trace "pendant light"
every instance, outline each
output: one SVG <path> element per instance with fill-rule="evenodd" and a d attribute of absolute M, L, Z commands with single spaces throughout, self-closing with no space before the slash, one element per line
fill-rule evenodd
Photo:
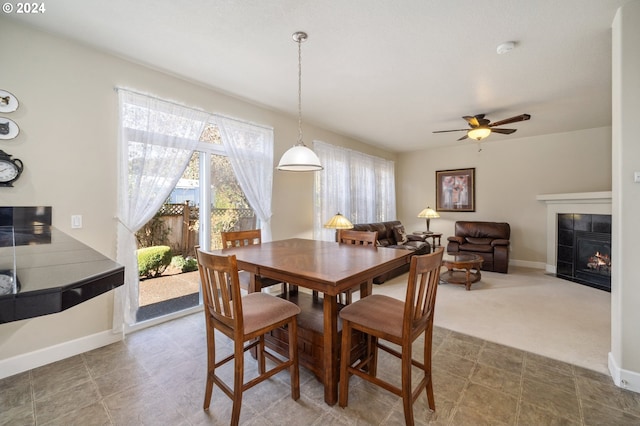
<path fill-rule="evenodd" d="M 307 40 L 308 36 L 305 32 L 295 32 L 293 35 L 293 40 L 298 43 L 298 139 L 297 143 L 283 154 L 277 167 L 278 170 L 287 171 L 297 171 L 301 172 L 308 171 L 316 171 L 324 169 L 323 168 L 317 155 L 303 143 L 302 128 L 301 89 L 301 43 Z"/>

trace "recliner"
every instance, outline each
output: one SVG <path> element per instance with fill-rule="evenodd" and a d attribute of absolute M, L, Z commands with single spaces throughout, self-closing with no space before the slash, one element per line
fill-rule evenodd
<path fill-rule="evenodd" d="M 503 222 L 461 221 L 455 222 L 455 236 L 448 237 L 447 252 L 463 252 L 475 254 L 480 256 L 484 259 L 481 269 L 487 271 L 508 273 L 510 237 L 510 224 Z"/>

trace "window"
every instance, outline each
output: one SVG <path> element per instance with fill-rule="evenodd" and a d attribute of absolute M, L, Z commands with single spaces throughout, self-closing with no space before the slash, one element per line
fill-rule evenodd
<path fill-rule="evenodd" d="M 394 162 L 381 158 L 314 140 L 314 149 L 324 167 L 324 171 L 315 174 L 314 225 L 314 239 L 331 240 L 335 238 L 335 231 L 323 228 L 323 224 L 339 211 L 353 223 L 366 223 L 393 220 L 396 218 Z"/>

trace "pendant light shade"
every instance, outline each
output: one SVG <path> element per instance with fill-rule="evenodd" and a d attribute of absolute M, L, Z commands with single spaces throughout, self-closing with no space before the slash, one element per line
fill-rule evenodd
<path fill-rule="evenodd" d="M 304 144 L 302 134 L 301 84 L 301 43 L 307 39 L 308 35 L 303 32 L 294 32 L 293 37 L 294 41 L 298 43 L 298 140 L 296 144 L 284 153 L 279 162 L 276 170 L 287 171 L 296 171 L 301 172 L 322 170 L 323 168 L 317 155 L 309 148 Z"/>
<path fill-rule="evenodd" d="M 322 170 L 323 168 L 317 155 L 309 148 L 303 144 L 301 145 L 296 145 L 292 147 L 283 154 L 277 167 L 278 170 L 289 171 L 315 171 Z"/>

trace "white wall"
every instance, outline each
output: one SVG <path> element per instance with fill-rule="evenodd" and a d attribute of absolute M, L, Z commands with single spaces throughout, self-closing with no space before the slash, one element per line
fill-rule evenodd
<path fill-rule="evenodd" d="M 632 1 L 619 9 L 613 24 L 613 111 L 612 119 L 613 137 L 613 170 L 612 209 L 613 229 L 612 264 L 612 348 L 609 358 L 609 367 L 616 384 L 640 392 L 640 335 L 638 326 L 640 322 L 640 287 L 638 265 L 640 250 L 637 243 L 640 237 L 640 184 L 633 182 L 634 172 L 640 171 L 640 144 L 638 140 L 638 116 L 640 112 L 640 23 L 640 1 Z"/>
<path fill-rule="evenodd" d="M 425 229 L 425 220 L 415 217 L 427 204 L 435 208 L 435 171 L 475 167 L 476 212 L 440 213 L 441 218 L 431 220 L 430 229 L 443 234 L 443 241 L 454 232 L 454 221 L 461 220 L 504 221 L 511 225 L 511 261 L 520 261 L 523 266 L 543 267 L 546 262 L 546 203 L 536 200 L 536 196 L 541 194 L 604 191 L 611 191 L 611 128 L 606 127 L 574 132 L 548 135 L 538 137 L 501 139 L 501 135 L 493 135 L 482 143 L 482 151 L 478 152 L 477 145 L 458 142 L 453 138 L 450 147 L 406 153 L 399 155 L 398 178 L 398 214 L 409 230 Z"/>
<path fill-rule="evenodd" d="M 0 39 L 3 43 L 0 87 L 13 93 L 20 100 L 20 108 L 9 115 L 22 128 L 19 137 L 11 141 L 0 141 L 0 148 L 24 162 L 25 170 L 13 188 L 0 188 L 0 206 L 26 206 L 49 205 L 53 206 L 53 225 L 111 258 L 115 258 L 117 191 L 117 153 L 118 99 L 113 87 L 126 87 L 215 113 L 219 113 L 275 127 L 275 162 L 297 139 L 297 117 L 287 116 L 221 93 L 36 30 L 0 17 Z M 113 294 L 108 293 L 60 314 L 0 325 L 0 361 L 44 348 L 108 332 L 112 324 Z M 274 183 L 272 230 L 274 240 L 297 236 L 311 238 L 313 215 L 313 174 L 274 172 Z M 345 137 L 302 123 L 306 142 L 318 139 L 394 160 L 395 155 Z M 83 229 L 70 229 L 71 214 L 83 215 Z"/>

